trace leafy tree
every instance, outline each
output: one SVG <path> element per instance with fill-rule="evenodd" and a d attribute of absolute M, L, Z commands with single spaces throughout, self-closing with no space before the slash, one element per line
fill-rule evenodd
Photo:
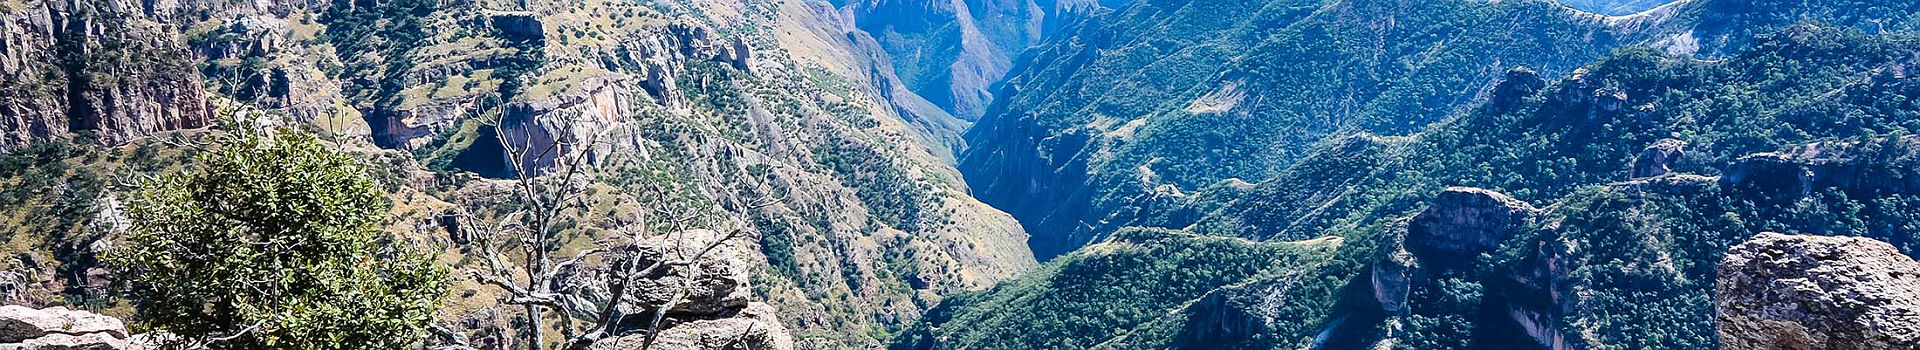
<path fill-rule="evenodd" d="M 180 335 L 174 346 L 220 349 L 384 349 L 404 347 L 420 338 L 446 288 L 446 272 L 424 254 L 396 247 L 377 229 L 390 205 L 364 175 L 365 169 L 349 155 L 327 149 L 309 134 L 285 132 L 275 137 L 238 137 L 216 151 L 203 154 L 194 168 L 151 182 L 135 196 L 128 209 L 134 224 L 126 239 L 126 247 L 110 256 L 130 282 L 137 308 L 136 327 Z"/>

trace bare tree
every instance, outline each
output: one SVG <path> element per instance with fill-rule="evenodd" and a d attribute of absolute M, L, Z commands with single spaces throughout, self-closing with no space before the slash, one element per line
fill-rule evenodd
<path fill-rule="evenodd" d="M 637 293 L 636 280 L 663 270 L 682 269 L 684 277 L 698 275 L 696 262 L 745 232 L 738 224 L 710 243 L 687 242 L 683 234 L 669 247 L 656 247 L 668 255 L 641 265 L 651 220 L 661 222 L 670 235 L 708 227 L 692 204 L 667 199 L 640 214 L 640 223 L 616 229 L 617 234 L 595 242 L 595 248 L 579 251 L 570 256 L 558 257 L 560 231 L 555 225 L 569 217 L 569 210 L 586 208 L 584 197 L 596 162 L 591 151 L 602 139 L 596 131 L 581 141 L 567 136 L 547 137 L 549 142 L 536 143 L 531 122 L 516 135 L 503 116 L 493 126 L 514 173 L 515 190 L 525 207 L 485 224 L 476 225 L 474 235 L 484 269 L 466 269 L 465 275 L 506 292 L 503 304 L 520 307 L 529 321 L 524 331 L 528 349 L 545 349 L 543 313 L 559 314 L 560 349 L 581 350 L 618 335 L 629 316 L 618 307 Z M 567 270 L 583 266 L 599 256 L 609 298 L 598 304 L 554 289 Z M 662 305 L 648 305 L 652 313 L 641 348 L 651 347 L 667 311 L 686 300 L 692 278 L 686 278 L 671 292 L 672 298 Z M 431 329 L 443 340 L 443 349 L 472 349 L 464 335 L 437 324 Z M 560 116 L 550 130 L 573 130 L 578 116 Z M 769 205 L 773 200 L 742 201 L 729 197 L 752 209 Z M 518 264 L 509 263 L 501 251 L 517 251 Z M 530 163 L 552 160 L 548 173 Z M 458 214 L 469 222 L 480 222 L 476 216 L 463 210 Z"/>

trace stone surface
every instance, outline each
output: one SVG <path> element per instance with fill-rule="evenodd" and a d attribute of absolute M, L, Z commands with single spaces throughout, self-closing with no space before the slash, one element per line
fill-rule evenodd
<path fill-rule="evenodd" d="M 1887 243 L 1865 238 L 1808 236 L 1763 233 L 1730 249 L 1718 267 L 1716 307 L 1720 338 L 1725 349 L 1920 349 L 1920 304 L 1920 265 Z"/>
<path fill-rule="evenodd" d="M 544 26 L 536 13 L 523 11 L 494 11 L 487 14 L 494 28 L 502 32 L 506 37 L 518 40 L 536 41 L 545 39 Z"/>
<path fill-rule="evenodd" d="M 1663 139 L 1647 147 L 1635 160 L 1629 177 L 1636 179 L 1664 175 L 1671 172 L 1674 164 L 1682 160 L 1688 144 L 1683 141 L 1671 139 Z"/>
<path fill-rule="evenodd" d="M 123 322 L 111 317 L 78 310 L 70 310 L 63 307 L 52 307 L 38 310 L 18 305 L 0 306 L 0 349 L 34 349 L 43 350 L 66 349 L 129 349 L 129 335 Z"/>
<path fill-rule="evenodd" d="M 649 314 L 680 296 L 684 297 L 668 310 L 652 349 L 793 349 L 793 338 L 778 318 L 776 307 L 769 304 L 748 301 L 751 291 L 748 276 L 750 254 L 736 238 L 723 242 L 713 250 L 696 259 L 692 257 L 714 242 L 720 242 L 726 235 L 710 230 L 689 230 L 678 233 L 654 237 L 626 249 L 637 266 L 644 267 L 663 260 L 692 260 L 692 265 L 676 268 L 665 268 L 653 274 L 634 279 L 628 290 L 637 292 L 621 300 L 621 312 L 634 315 Z M 568 270 L 562 282 L 572 295 L 583 295 L 598 305 L 608 299 L 606 279 L 597 273 L 601 268 Z M 622 325 L 629 335 L 598 341 L 594 349 L 620 349 L 633 348 L 644 342 L 644 325 Z"/>
<path fill-rule="evenodd" d="M 1442 265 L 1470 261 L 1478 254 L 1496 248 L 1500 243 L 1513 235 L 1526 219 L 1539 210 L 1528 204 L 1500 193 L 1480 188 L 1453 187 L 1445 190 L 1433 200 L 1428 209 L 1415 216 L 1408 230 L 1406 241 L 1407 248 L 1425 263 Z"/>
<path fill-rule="evenodd" d="M 204 127 L 212 121 L 197 73 L 185 47 L 160 24 L 135 15 L 140 12 L 129 2 L 90 0 L 30 2 L 0 10 L 0 46 L 0 77 L 9 77 L 0 87 L 0 152 L 36 142 L 68 137 L 85 131 L 99 142 L 117 144 L 160 131 Z"/>
<path fill-rule="evenodd" d="M 724 317 L 700 318 L 685 320 L 675 320 L 673 324 L 663 327 L 650 348 L 659 350 L 790 350 L 795 348 L 792 335 L 779 321 L 773 306 L 762 303 L 752 303 Z M 601 341 L 592 346 L 595 350 L 635 349 L 645 342 L 645 335 L 629 335 Z"/>
<path fill-rule="evenodd" d="M 1488 101 L 1489 107 L 1504 111 L 1517 107 L 1525 98 L 1535 94 L 1547 86 L 1548 82 L 1532 69 L 1524 67 L 1516 67 L 1508 70 L 1504 79 L 1495 87 L 1492 95 Z"/>
<path fill-rule="evenodd" d="M 1738 190 L 1796 197 L 1803 197 L 1826 188 L 1835 188 L 1856 196 L 1868 196 L 1887 193 L 1909 193 L 1920 189 L 1920 137 L 1879 138 L 1871 141 L 1831 141 L 1810 143 L 1775 152 L 1756 153 L 1739 158 L 1721 178 L 1723 184 Z"/>

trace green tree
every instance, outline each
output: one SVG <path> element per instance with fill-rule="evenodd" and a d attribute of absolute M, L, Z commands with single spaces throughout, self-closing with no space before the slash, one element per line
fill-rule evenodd
<path fill-rule="evenodd" d="M 404 347 L 420 339 L 446 289 L 446 270 L 433 265 L 430 256 L 399 247 L 377 229 L 390 206 L 353 157 L 327 149 L 309 134 L 286 131 L 275 137 L 239 137 L 225 143 L 218 151 L 201 154 L 197 166 L 147 184 L 130 203 L 129 211 L 134 223 L 123 248 L 110 256 L 130 282 L 137 309 L 135 327 L 180 335 L 178 347 L 206 347 L 216 349 L 384 349 Z"/>

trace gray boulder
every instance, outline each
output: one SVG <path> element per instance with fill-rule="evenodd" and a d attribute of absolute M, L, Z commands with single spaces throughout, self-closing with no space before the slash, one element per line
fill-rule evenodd
<path fill-rule="evenodd" d="M 1866 238 L 1809 236 L 1763 233 L 1730 249 L 1718 267 L 1716 306 L 1719 335 L 1725 349 L 1920 349 L 1920 292 L 1920 264 L 1886 243 Z"/>
<path fill-rule="evenodd" d="M 123 322 L 115 318 L 84 311 L 70 310 L 63 307 L 52 307 L 38 310 L 18 305 L 0 306 L 0 349 L 33 349 L 40 350 L 73 349 L 130 349 L 129 335 Z"/>

